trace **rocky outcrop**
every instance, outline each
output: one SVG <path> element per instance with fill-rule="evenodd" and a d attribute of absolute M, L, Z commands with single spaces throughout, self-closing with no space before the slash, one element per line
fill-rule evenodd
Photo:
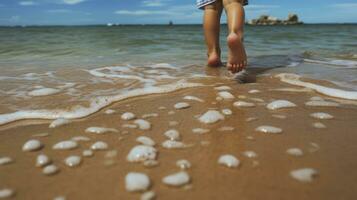
<path fill-rule="evenodd" d="M 303 22 L 300 22 L 297 14 L 289 14 L 287 19 L 283 20 L 277 18 L 272 16 L 265 15 L 261 15 L 258 19 L 254 19 L 249 21 L 248 24 L 253 25 L 292 25 L 303 24 Z"/>

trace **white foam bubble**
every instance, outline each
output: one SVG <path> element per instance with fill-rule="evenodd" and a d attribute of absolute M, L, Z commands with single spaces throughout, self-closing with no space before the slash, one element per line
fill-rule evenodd
<path fill-rule="evenodd" d="M 76 167 L 80 165 L 81 164 L 81 160 L 82 160 L 80 156 L 70 156 L 65 159 L 65 164 L 70 167 Z"/>
<path fill-rule="evenodd" d="M 173 129 L 169 129 L 171 130 L 167 130 L 164 134 L 165 136 L 171 140 L 177 141 L 175 140 L 180 140 L 180 134 L 177 130 Z"/>
<path fill-rule="evenodd" d="M 261 126 L 260 126 L 255 129 L 257 131 L 265 133 L 272 133 L 277 134 L 282 132 L 282 129 L 277 127 L 265 125 Z"/>
<path fill-rule="evenodd" d="M 15 195 L 15 191 L 12 189 L 7 188 L 3 188 L 1 189 L 0 190 L 0 198 L 2 199 L 9 198 Z"/>
<path fill-rule="evenodd" d="M 182 98 L 185 100 L 191 100 L 194 101 L 203 102 L 205 101 L 197 97 L 193 96 L 186 96 Z"/>
<path fill-rule="evenodd" d="M 235 98 L 230 92 L 224 91 L 222 91 L 218 93 L 218 96 L 226 100 L 230 100 Z"/>
<path fill-rule="evenodd" d="M 36 162 L 36 166 L 39 167 L 43 167 L 51 163 L 51 159 L 46 155 L 45 154 L 41 154 L 37 156 Z"/>
<path fill-rule="evenodd" d="M 322 107 L 339 107 L 340 105 L 339 103 L 326 101 L 319 101 L 313 100 L 315 101 L 309 101 L 304 104 L 307 106 Z"/>
<path fill-rule="evenodd" d="M 312 168 L 304 168 L 300 169 L 294 170 L 290 172 L 291 177 L 292 177 L 297 180 L 301 182 L 312 182 L 315 177 L 316 177 L 318 173 L 317 170 L 316 170 Z"/>
<path fill-rule="evenodd" d="M 188 160 L 182 159 L 183 160 L 179 160 L 176 162 L 176 166 L 183 170 L 185 170 L 191 168 L 191 164 Z"/>
<path fill-rule="evenodd" d="M 147 160 L 155 160 L 156 158 L 157 151 L 154 147 L 150 146 L 142 145 L 138 145 L 132 148 L 127 156 L 127 160 L 130 162 L 141 162 Z"/>
<path fill-rule="evenodd" d="M 170 140 L 167 140 L 162 143 L 162 147 L 169 149 L 174 149 L 185 148 L 186 146 L 183 142 Z"/>
<path fill-rule="evenodd" d="M 145 120 L 141 119 L 138 119 L 133 122 L 137 125 L 138 125 L 139 129 L 143 130 L 147 130 L 151 129 L 151 123 Z"/>
<path fill-rule="evenodd" d="M 267 108 L 271 110 L 275 110 L 285 108 L 297 107 L 295 106 L 297 105 L 289 101 L 285 100 L 276 100 L 272 102 L 267 105 Z"/>
<path fill-rule="evenodd" d="M 311 117 L 319 119 L 331 119 L 335 118 L 331 115 L 327 113 L 321 112 L 318 112 L 310 114 Z"/>
<path fill-rule="evenodd" d="M 198 128 L 194 128 L 193 127 L 192 132 L 196 134 L 202 134 L 207 133 L 211 130 L 208 129 Z"/>
<path fill-rule="evenodd" d="M 199 117 L 199 121 L 206 124 L 212 124 L 217 122 L 221 120 L 224 120 L 225 117 L 219 112 L 215 110 L 210 110 L 208 111 L 201 116 Z"/>
<path fill-rule="evenodd" d="M 27 93 L 30 96 L 35 96 L 33 97 L 42 96 L 46 96 L 56 94 L 60 92 L 61 92 L 61 90 L 52 88 L 42 88 L 40 89 L 36 89 L 31 91 Z"/>
<path fill-rule="evenodd" d="M 185 102 L 178 102 L 180 103 L 176 103 L 174 106 L 175 109 L 185 109 L 190 107 L 190 104 L 189 104 Z"/>
<path fill-rule="evenodd" d="M 218 86 L 220 87 L 216 87 L 213 89 L 221 91 L 226 90 L 231 90 L 231 87 L 227 86 Z"/>
<path fill-rule="evenodd" d="M 149 177 L 145 174 L 143 173 L 131 172 L 127 174 L 125 178 L 125 186 L 127 191 L 132 192 L 139 192 L 147 190 L 150 186 L 150 181 Z"/>
<path fill-rule="evenodd" d="M 38 140 L 33 139 L 28 141 L 23 145 L 22 150 L 26 152 L 35 151 L 36 151 L 42 148 L 43 146 L 43 144 Z"/>
<path fill-rule="evenodd" d="M 256 105 L 254 103 L 242 101 L 237 101 L 233 103 L 233 106 L 238 107 L 253 107 Z"/>
<path fill-rule="evenodd" d="M 104 150 L 108 149 L 108 144 L 106 142 L 100 141 L 99 141 L 95 142 L 95 143 L 91 145 L 91 149 L 94 150 Z"/>
<path fill-rule="evenodd" d="M 155 146 L 156 143 L 149 137 L 145 136 L 140 136 L 136 138 L 136 141 L 144 145 L 151 146 Z"/>
<path fill-rule="evenodd" d="M 49 126 L 49 128 L 55 128 L 63 125 L 68 124 L 71 122 L 69 119 L 61 118 L 59 118 L 57 119 L 52 122 L 51 123 Z"/>
<path fill-rule="evenodd" d="M 245 156 L 248 158 L 256 158 L 258 156 L 256 152 L 252 151 L 244 151 L 243 154 Z"/>
<path fill-rule="evenodd" d="M 82 156 L 87 157 L 91 157 L 95 154 L 94 153 L 93 151 L 88 149 L 89 150 L 85 150 L 82 152 Z"/>
<path fill-rule="evenodd" d="M 83 136 L 76 136 L 71 138 L 72 141 L 81 142 L 81 141 L 85 142 L 90 141 L 90 138 Z"/>
<path fill-rule="evenodd" d="M 322 124 L 324 123 L 319 122 L 315 122 L 314 124 L 313 122 L 313 127 L 320 129 L 326 128 L 326 125 Z"/>
<path fill-rule="evenodd" d="M 89 127 L 84 131 L 87 133 L 102 134 L 109 132 L 118 132 L 118 130 L 113 128 L 97 127 Z"/>
<path fill-rule="evenodd" d="M 74 149 L 78 147 L 78 143 L 74 141 L 69 140 L 67 141 L 62 141 L 54 145 L 53 148 L 55 150 L 69 150 Z"/>
<path fill-rule="evenodd" d="M 42 172 L 44 173 L 42 174 L 49 175 L 53 175 L 59 172 L 59 168 L 57 166 L 53 165 L 47 165 L 47 166 L 43 168 Z"/>
<path fill-rule="evenodd" d="M 230 168 L 237 168 L 239 166 L 240 162 L 236 157 L 232 155 L 226 154 L 227 155 L 223 155 L 219 157 L 218 162 L 220 164 Z"/>
<path fill-rule="evenodd" d="M 225 108 L 227 109 L 222 109 L 221 112 L 225 115 L 232 115 L 233 113 L 231 109 Z"/>
<path fill-rule="evenodd" d="M 328 96 L 352 100 L 357 100 L 357 91 L 349 91 L 333 88 L 331 88 L 319 85 L 312 83 L 306 82 L 299 80 L 301 76 L 294 74 L 283 73 L 281 74 L 276 75 L 276 77 L 280 78 L 281 81 L 294 85 L 300 86 L 315 90 L 317 92 Z"/>
<path fill-rule="evenodd" d="M 171 186 L 175 186 L 177 187 L 182 186 L 190 182 L 190 177 L 187 172 L 183 171 L 176 173 L 167 176 L 162 179 L 162 182 L 167 185 Z"/>
<path fill-rule="evenodd" d="M 0 166 L 9 164 L 13 162 L 13 159 L 9 157 L 0 157 Z"/>
<path fill-rule="evenodd" d="M 303 156 L 303 151 L 301 149 L 297 148 L 290 148 L 285 152 L 288 154 L 294 156 Z"/>
<path fill-rule="evenodd" d="M 156 196 L 155 192 L 151 191 L 150 191 L 143 193 L 140 198 L 140 200 L 154 200 Z"/>
<path fill-rule="evenodd" d="M 136 118 L 135 114 L 134 114 L 130 112 L 126 112 L 121 115 L 121 119 L 126 120 L 131 120 Z"/>

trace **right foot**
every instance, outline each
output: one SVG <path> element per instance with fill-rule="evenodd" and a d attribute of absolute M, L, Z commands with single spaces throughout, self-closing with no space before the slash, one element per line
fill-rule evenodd
<path fill-rule="evenodd" d="M 219 54 L 215 52 L 208 54 L 207 65 L 207 66 L 212 67 L 217 67 L 221 65 L 221 62 Z"/>
<path fill-rule="evenodd" d="M 247 58 L 245 50 L 241 37 L 240 37 L 235 33 L 230 33 L 228 37 L 227 38 L 227 42 L 229 49 L 228 59 L 227 63 L 227 67 L 232 73 L 236 73 L 242 70 L 246 67 L 247 63 Z"/>

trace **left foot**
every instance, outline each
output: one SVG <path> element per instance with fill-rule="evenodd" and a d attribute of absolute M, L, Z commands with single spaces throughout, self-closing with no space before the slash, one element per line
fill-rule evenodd
<path fill-rule="evenodd" d="M 207 62 L 207 66 L 212 67 L 217 67 L 221 65 L 221 62 L 219 53 L 215 52 L 211 52 L 213 53 L 209 53 L 208 56 Z"/>
<path fill-rule="evenodd" d="M 228 59 L 227 63 L 227 67 L 232 73 L 236 73 L 243 70 L 246 67 L 247 63 L 247 58 L 244 46 L 242 40 L 242 39 L 238 34 L 234 33 L 230 33 L 228 37 L 227 38 L 227 42 L 229 49 Z"/>

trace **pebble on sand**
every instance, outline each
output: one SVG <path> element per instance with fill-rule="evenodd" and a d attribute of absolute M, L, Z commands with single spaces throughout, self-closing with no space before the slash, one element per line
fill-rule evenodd
<path fill-rule="evenodd" d="M 244 151 L 243 154 L 245 156 L 248 158 L 256 158 L 258 156 L 256 152 L 252 151 Z"/>
<path fill-rule="evenodd" d="M 191 164 L 188 160 L 182 159 L 183 160 L 179 160 L 176 162 L 176 166 L 183 170 L 185 170 L 191 168 Z"/>
<path fill-rule="evenodd" d="M 78 143 L 74 141 L 69 140 L 67 141 L 62 141 L 54 145 L 53 148 L 55 150 L 69 150 L 74 149 L 78 147 Z"/>
<path fill-rule="evenodd" d="M 324 101 L 318 100 L 319 101 L 313 100 L 311 101 L 309 101 L 305 103 L 306 106 L 321 107 L 339 107 L 340 105 L 339 103 L 326 101 L 322 100 Z"/>
<path fill-rule="evenodd" d="M 193 127 L 192 132 L 196 134 L 202 134 L 207 133 L 211 130 L 208 129 L 198 128 L 194 128 Z"/>
<path fill-rule="evenodd" d="M 301 182 L 306 182 L 304 183 L 312 182 L 313 180 L 318 174 L 317 170 L 316 170 L 312 168 L 304 168 L 300 169 L 294 170 L 290 172 L 291 177 Z"/>
<path fill-rule="evenodd" d="M 225 100 L 231 100 L 235 98 L 234 95 L 233 96 L 230 92 L 224 91 L 222 91 L 218 93 L 219 94 L 217 95 Z"/>
<path fill-rule="evenodd" d="M 105 114 L 114 114 L 116 111 L 112 109 L 109 109 L 105 111 Z"/>
<path fill-rule="evenodd" d="M 219 91 L 230 90 L 231 90 L 231 87 L 227 86 L 218 86 L 220 87 L 215 87 L 214 89 Z"/>
<path fill-rule="evenodd" d="M 3 188 L 1 189 L 0 190 L 0 199 L 10 198 L 11 197 L 15 195 L 15 191 L 11 189 L 7 188 Z"/>
<path fill-rule="evenodd" d="M 52 164 L 53 165 L 49 165 L 43 168 L 42 172 L 44 173 L 42 174 L 49 175 L 53 175 L 59 172 L 59 168 L 56 166 Z"/>
<path fill-rule="evenodd" d="M 36 166 L 39 167 L 43 167 L 51 163 L 51 160 L 47 155 L 41 154 L 37 156 L 36 162 Z"/>
<path fill-rule="evenodd" d="M 310 114 L 311 117 L 318 119 L 331 119 L 335 118 L 331 115 L 327 113 L 321 112 L 318 112 Z"/>
<path fill-rule="evenodd" d="M 176 149 L 185 148 L 186 146 L 183 142 L 170 140 L 167 140 L 162 143 L 162 147 L 166 148 L 167 149 Z"/>
<path fill-rule="evenodd" d="M 206 124 L 212 124 L 217 122 L 221 120 L 224 120 L 225 117 L 219 112 L 215 110 L 210 110 L 208 111 L 201 116 L 199 117 L 199 121 Z"/>
<path fill-rule="evenodd" d="M 90 138 L 83 136 L 74 136 L 76 137 L 72 137 L 71 140 L 74 141 L 78 142 L 82 141 L 87 142 L 85 141 L 90 141 Z"/>
<path fill-rule="evenodd" d="M 280 128 L 271 126 L 263 125 L 264 126 L 260 126 L 255 129 L 256 131 L 266 133 L 272 133 L 277 134 L 282 132 L 282 129 Z"/>
<path fill-rule="evenodd" d="M 221 112 L 225 115 L 232 115 L 233 113 L 231 109 L 225 108 L 227 109 L 222 109 Z"/>
<path fill-rule="evenodd" d="M 174 106 L 175 109 L 185 109 L 190 107 L 190 104 L 189 104 L 185 102 L 178 102 L 180 103 L 176 103 Z"/>
<path fill-rule="evenodd" d="M 144 193 L 143 193 L 140 198 L 140 200 L 151 200 L 155 199 L 156 195 L 155 192 L 151 191 L 149 191 Z"/>
<path fill-rule="evenodd" d="M 123 113 L 121 116 L 121 119 L 126 120 L 131 120 L 136 118 L 135 114 L 134 114 L 130 112 L 125 112 L 127 113 Z"/>
<path fill-rule="evenodd" d="M 131 172 L 127 174 L 125 178 L 125 186 L 127 191 L 132 192 L 139 192 L 146 191 L 150 186 L 150 181 L 149 177 L 145 174 L 143 173 Z"/>
<path fill-rule="evenodd" d="M 233 106 L 238 107 L 253 107 L 256 105 L 254 103 L 242 101 L 237 101 L 233 103 Z"/>
<path fill-rule="evenodd" d="M 86 149 L 88 150 L 83 150 L 82 155 L 85 157 L 91 157 L 95 154 L 94 153 L 92 150 Z"/>
<path fill-rule="evenodd" d="M 127 156 L 127 160 L 130 162 L 140 162 L 148 160 L 155 160 L 156 158 L 157 151 L 154 147 L 150 146 L 140 145 L 138 145 L 132 148 Z"/>
<path fill-rule="evenodd" d="M 187 100 L 189 100 L 201 102 L 203 102 L 205 101 L 197 97 L 193 96 L 186 96 L 182 99 Z"/>
<path fill-rule="evenodd" d="M 173 174 L 167 176 L 162 179 L 162 182 L 167 185 L 171 186 L 175 186 L 177 187 L 182 186 L 190 182 L 190 177 L 187 172 L 183 171 Z"/>
<path fill-rule="evenodd" d="M 319 122 L 315 122 L 314 124 L 313 122 L 313 127 L 320 129 L 326 128 L 326 125 L 322 124 L 324 123 Z"/>
<path fill-rule="evenodd" d="M 240 162 L 235 156 L 227 154 L 228 155 L 223 155 L 219 157 L 218 162 L 220 164 L 230 168 L 237 168 L 239 166 Z"/>
<path fill-rule="evenodd" d="M 297 148 L 290 148 L 285 152 L 290 155 L 300 157 L 298 156 L 303 156 L 303 151 L 301 149 Z"/>
<path fill-rule="evenodd" d="M 68 124 L 71 122 L 69 119 L 63 118 L 59 118 L 55 120 L 49 125 L 49 128 L 55 128 L 63 125 Z"/>
<path fill-rule="evenodd" d="M 163 134 L 169 139 L 175 141 L 180 140 L 180 134 L 177 130 L 173 129 L 171 129 L 167 131 Z"/>
<path fill-rule="evenodd" d="M 0 157 L 0 166 L 9 164 L 13 162 L 13 159 L 9 157 Z"/>
<path fill-rule="evenodd" d="M 149 146 L 155 146 L 156 143 L 149 137 L 145 136 L 140 136 L 136 138 L 136 141 L 144 145 Z"/>
<path fill-rule="evenodd" d="M 26 152 L 35 151 L 36 151 L 42 148 L 43 146 L 43 144 L 38 140 L 33 139 L 28 141 L 23 145 L 22 150 Z"/>
<path fill-rule="evenodd" d="M 70 167 L 76 167 L 81 164 L 81 160 L 82 160 L 80 156 L 70 156 L 65 159 L 65 164 Z"/>
<path fill-rule="evenodd" d="M 268 104 L 267 107 L 270 110 L 275 110 L 285 108 L 289 108 L 296 107 L 296 104 L 293 103 L 289 101 L 285 100 L 277 100 L 275 101 L 274 101 Z"/>
<path fill-rule="evenodd" d="M 145 120 L 141 119 L 138 119 L 133 122 L 137 125 L 138 125 L 139 129 L 143 130 L 147 130 L 151 129 L 151 123 Z"/>
<path fill-rule="evenodd" d="M 86 133 L 103 134 L 109 132 L 118 132 L 118 130 L 113 128 L 97 127 L 90 127 L 85 130 Z"/>
<path fill-rule="evenodd" d="M 108 144 L 106 142 L 100 141 L 99 141 L 95 142 L 95 143 L 91 145 L 91 149 L 94 150 L 104 150 L 108 149 Z"/>

